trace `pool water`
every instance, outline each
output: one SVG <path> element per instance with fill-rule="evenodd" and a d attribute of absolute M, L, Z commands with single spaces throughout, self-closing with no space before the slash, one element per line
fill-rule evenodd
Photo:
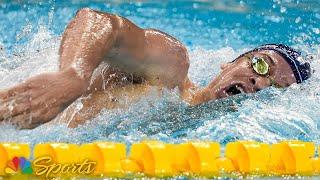
<path fill-rule="evenodd" d="M 76 1 L 58 1 L 50 0 L 24 3 L 5 1 L 0 2 L 0 89 L 6 88 L 29 77 L 42 72 L 58 71 L 58 51 L 61 34 L 69 21 L 79 8 L 86 7 L 122 15 L 144 28 L 156 28 L 172 35 L 183 42 L 188 47 L 191 64 L 189 75 L 198 85 L 205 86 L 213 77 L 219 73 L 219 64 L 230 61 L 240 54 L 251 48 L 264 43 L 284 43 L 299 49 L 313 56 L 312 66 L 315 71 L 311 79 L 302 84 L 295 84 L 285 89 L 268 88 L 256 94 L 240 95 L 226 99 L 214 101 L 194 107 L 190 107 L 180 100 L 176 91 L 165 91 L 162 97 L 157 97 L 156 92 L 152 92 L 135 104 L 126 109 L 103 110 L 100 115 L 87 124 L 74 129 L 68 129 L 65 124 L 47 125 L 30 130 L 16 130 L 8 125 L 0 127 L 0 141 L 28 142 L 32 144 L 51 141 L 74 143 L 83 143 L 97 140 L 118 141 L 128 144 L 145 139 L 155 139 L 167 142 L 181 142 L 189 140 L 209 140 L 219 142 L 223 145 L 233 140 L 255 140 L 268 143 L 272 143 L 286 139 L 296 139 L 320 143 L 320 42 L 320 5 L 319 0 L 300 1 L 302 0 L 244 1 L 229 0 L 221 1 L 184 1 L 147 2 L 111 1 L 107 3 L 103 1 L 80 2 Z M 81 106 L 81 98 L 74 103 Z"/>

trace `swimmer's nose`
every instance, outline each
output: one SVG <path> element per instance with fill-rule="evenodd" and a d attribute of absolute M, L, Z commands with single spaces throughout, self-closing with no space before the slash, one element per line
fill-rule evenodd
<path fill-rule="evenodd" d="M 250 80 L 250 82 L 256 91 L 262 90 L 263 89 L 269 86 L 270 86 L 270 84 L 265 78 L 261 77 L 252 77 L 248 79 Z"/>

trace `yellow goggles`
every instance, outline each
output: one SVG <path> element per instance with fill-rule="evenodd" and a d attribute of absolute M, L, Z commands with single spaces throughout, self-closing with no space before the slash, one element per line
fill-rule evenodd
<path fill-rule="evenodd" d="M 269 64 L 263 59 L 265 58 L 259 57 L 254 57 L 251 59 L 252 65 L 252 67 L 255 72 L 260 75 L 267 75 L 269 72 Z"/>
<path fill-rule="evenodd" d="M 258 74 L 263 76 L 267 76 L 268 79 L 270 80 L 271 86 L 278 88 L 282 87 L 277 83 L 276 82 L 274 79 L 268 76 L 269 75 L 269 69 L 270 71 L 269 65 L 265 60 L 263 57 L 255 57 L 255 56 L 251 58 L 251 62 L 253 70 Z"/>

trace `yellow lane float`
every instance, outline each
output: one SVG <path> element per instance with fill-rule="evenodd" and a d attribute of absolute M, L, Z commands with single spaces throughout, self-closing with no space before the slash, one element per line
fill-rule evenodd
<path fill-rule="evenodd" d="M 77 165 L 82 163 L 87 164 L 90 162 L 94 162 L 94 173 L 92 174 L 99 175 L 118 176 L 124 174 L 121 165 L 121 160 L 126 159 L 126 146 L 120 143 L 104 142 L 97 142 L 93 143 L 83 144 L 79 146 L 74 144 L 56 143 L 37 144 L 34 149 L 34 159 L 38 159 L 42 157 L 51 157 L 55 164 L 69 164 L 73 166 L 69 167 L 69 173 L 63 173 L 62 169 L 60 169 L 64 175 L 68 175 Z M 74 169 L 74 172 L 70 174 L 72 175 L 82 170 L 78 168 L 79 169 Z M 57 172 L 59 168 L 53 168 L 53 173 Z M 86 171 L 83 168 L 82 171 Z M 68 170 L 66 167 L 65 171 Z"/>
<path fill-rule="evenodd" d="M 315 152 L 315 145 L 309 142 L 293 141 L 286 141 L 271 145 L 271 152 L 269 172 L 281 175 L 286 174 L 292 175 L 297 174 L 307 175 L 313 173 L 313 159 Z"/>
<path fill-rule="evenodd" d="M 173 153 L 174 149 L 172 144 L 166 144 L 162 142 L 154 141 L 143 141 L 145 142 L 137 143 L 132 145 L 130 151 L 129 160 L 136 164 L 135 168 L 143 171 L 145 174 L 153 176 L 171 176 L 176 174 L 176 172 L 172 166 L 171 166 L 173 158 Z M 133 171 L 128 169 L 127 169 L 129 171 Z"/>
<path fill-rule="evenodd" d="M 236 142 L 232 142 L 227 144 L 226 149 L 225 156 L 231 160 L 234 166 L 235 171 L 238 171 L 242 173 L 249 173 L 266 174 L 268 170 L 268 167 L 267 169 L 269 159 L 270 149 L 269 145 L 262 143 L 246 141 L 240 141 Z"/>
<path fill-rule="evenodd" d="M 55 143 L 47 143 L 34 145 L 32 161 L 33 175 L 38 176 L 52 177 L 59 176 L 95 176 L 118 177 L 138 176 L 161 177 L 166 177 L 180 175 L 209 177 L 230 174 L 234 172 L 244 175 L 273 175 L 277 176 L 282 175 L 316 175 L 320 173 L 320 159 L 315 156 L 316 147 L 312 142 L 290 141 L 285 141 L 270 145 L 268 144 L 251 141 L 243 141 L 231 142 L 226 145 L 224 155 L 221 154 L 220 145 L 215 142 L 187 142 L 179 144 L 171 144 L 158 141 L 144 141 L 132 144 L 127 157 L 126 145 L 121 143 L 107 142 L 96 142 L 78 145 L 77 144 Z M 8 164 L 15 157 L 30 159 L 31 150 L 27 144 L 7 143 L 2 143 L 0 146 L 0 175 L 3 176 L 10 174 L 7 170 Z"/>
<path fill-rule="evenodd" d="M 154 141 L 144 141 L 144 142 L 133 144 L 131 148 L 130 155 L 128 160 L 132 163 L 132 166 L 134 170 L 130 169 L 126 169 L 127 171 L 132 172 L 142 172 L 148 175 L 155 176 L 170 176 L 177 175 L 183 173 L 191 173 L 199 175 L 203 175 L 207 176 L 212 175 L 217 175 L 218 169 L 216 158 L 220 157 L 220 148 L 218 143 L 208 142 L 192 142 L 180 144 L 166 144 L 162 142 Z"/>
<path fill-rule="evenodd" d="M 174 154 L 173 158 L 172 165 L 177 172 L 188 173 L 192 173 L 205 176 L 217 175 L 219 171 L 216 159 L 220 157 L 220 144 L 213 142 L 190 142 L 188 143 L 178 144 L 174 145 Z"/>
<path fill-rule="evenodd" d="M 58 143 L 46 143 L 44 144 L 37 144 L 36 146 L 35 144 L 33 157 L 36 159 L 38 158 L 48 156 L 46 157 L 51 157 L 53 162 L 58 163 L 74 163 L 78 161 L 77 150 L 78 152 L 78 146 L 74 144 Z"/>
<path fill-rule="evenodd" d="M 124 172 L 121 166 L 121 161 L 126 158 L 126 147 L 125 145 L 121 143 L 105 142 L 96 142 L 94 143 L 84 144 L 79 147 L 79 161 L 89 160 L 95 162 L 96 162 L 95 170 L 94 174 L 98 175 L 117 176 L 121 176 L 125 173 Z"/>

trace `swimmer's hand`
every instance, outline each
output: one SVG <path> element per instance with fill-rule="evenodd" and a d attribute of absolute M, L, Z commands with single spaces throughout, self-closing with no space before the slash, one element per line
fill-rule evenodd
<path fill-rule="evenodd" d="M 19 85 L 9 89 L 0 91 L 0 122 L 13 124 L 15 126 L 20 129 L 26 129 L 33 128 L 51 120 L 68 105 L 82 94 L 85 89 L 84 84 L 73 75 L 71 71 L 63 71 L 65 72 L 53 73 L 49 73 L 36 76 Z"/>

